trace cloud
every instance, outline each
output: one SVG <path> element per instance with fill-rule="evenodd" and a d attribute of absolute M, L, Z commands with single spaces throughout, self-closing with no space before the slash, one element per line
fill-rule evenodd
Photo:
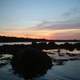
<path fill-rule="evenodd" d="M 52 30 L 65 29 L 80 29 L 80 23 L 75 22 L 77 23 L 71 23 L 67 21 L 68 22 L 63 22 L 65 21 L 61 22 L 55 22 L 57 23 L 51 22 L 43 22 L 33 28 L 37 30 L 43 29 L 41 30 Z"/>
<path fill-rule="evenodd" d="M 80 8 L 79 7 L 75 7 L 73 8 L 72 8 L 68 11 L 62 14 L 63 17 L 67 18 L 68 16 L 68 18 L 73 17 L 77 16 L 75 17 L 80 16 Z"/>
<path fill-rule="evenodd" d="M 76 6 L 76 7 L 70 9 L 66 12 L 65 12 L 61 15 L 62 21 L 43 21 L 39 24 L 34 27 L 35 30 L 35 28 L 38 29 L 55 29 L 53 30 L 58 29 L 80 29 L 80 7 Z"/>

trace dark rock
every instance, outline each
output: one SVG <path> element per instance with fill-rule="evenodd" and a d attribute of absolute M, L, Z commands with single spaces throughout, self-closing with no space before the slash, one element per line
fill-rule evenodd
<path fill-rule="evenodd" d="M 18 53 L 14 55 L 11 62 L 12 68 L 14 72 L 14 73 L 18 74 L 26 79 L 29 79 L 30 77 L 30 79 L 37 76 L 40 76 L 46 73 L 49 68 L 51 68 L 52 64 L 52 61 L 50 57 L 48 56 L 47 55 L 47 54 L 38 49 L 37 49 L 29 46 L 19 51 L 18 52 Z"/>

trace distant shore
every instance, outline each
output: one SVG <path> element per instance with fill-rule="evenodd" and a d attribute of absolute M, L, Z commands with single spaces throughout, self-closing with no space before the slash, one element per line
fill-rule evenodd
<path fill-rule="evenodd" d="M 20 37 L 22 38 L 14 37 L 4 36 L 0 36 L 0 43 L 3 42 L 34 42 L 32 41 L 36 42 L 40 41 L 49 42 L 80 42 L 80 40 L 75 40 L 77 39 L 71 40 L 64 40 L 66 39 L 62 40 L 54 40 L 42 39 L 38 39 L 34 38 L 36 39 L 32 38 L 24 38 Z"/>

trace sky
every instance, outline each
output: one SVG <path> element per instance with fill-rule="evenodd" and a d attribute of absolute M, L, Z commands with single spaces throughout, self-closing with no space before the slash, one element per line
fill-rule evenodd
<path fill-rule="evenodd" d="M 76 39 L 80 40 L 80 0 L 0 0 L 0 35 L 5 36 L 11 36 L 20 37 L 31 38 L 35 38 L 52 39 Z"/>

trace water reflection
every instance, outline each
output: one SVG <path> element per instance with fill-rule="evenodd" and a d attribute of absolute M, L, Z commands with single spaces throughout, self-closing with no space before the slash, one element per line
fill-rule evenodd
<path fill-rule="evenodd" d="M 56 61 L 54 60 L 54 64 L 57 65 L 63 65 L 67 62 L 65 61 L 60 60 Z"/>
<path fill-rule="evenodd" d="M 43 75 L 46 74 L 47 70 L 51 68 L 52 64 L 52 62 L 51 58 L 47 56 L 44 52 L 41 52 L 40 50 L 30 47 L 29 47 L 25 48 L 25 49 L 20 51 L 18 56 L 18 53 L 16 56 L 15 54 L 11 61 L 11 63 L 14 74 L 18 74 L 19 76 L 24 78 L 25 79 L 32 79 L 33 77 L 37 77 L 38 75 L 38 77 Z"/>
<path fill-rule="evenodd" d="M 12 57 L 12 55 L 6 54 L 0 54 L 0 68 L 6 65 L 10 62 L 10 60 Z"/>

